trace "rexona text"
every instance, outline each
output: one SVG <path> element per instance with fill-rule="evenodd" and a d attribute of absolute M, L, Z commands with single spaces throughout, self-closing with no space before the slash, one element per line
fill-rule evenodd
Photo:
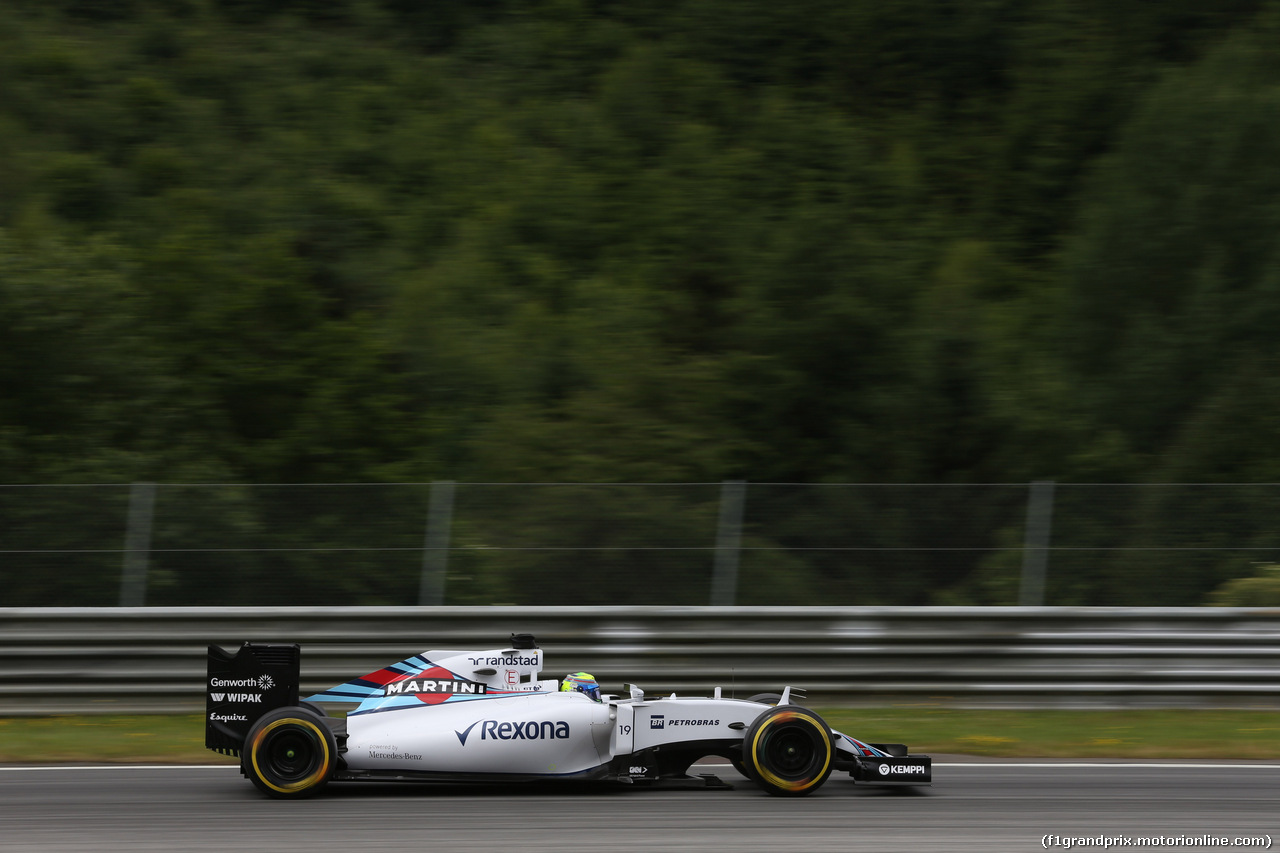
<path fill-rule="evenodd" d="M 460 743 L 465 746 L 472 730 L 479 726 L 480 740 L 535 740 L 566 739 L 570 738 L 570 725 L 565 721 L 500 722 L 493 720 L 483 720 L 472 724 L 462 731 L 455 731 Z"/>

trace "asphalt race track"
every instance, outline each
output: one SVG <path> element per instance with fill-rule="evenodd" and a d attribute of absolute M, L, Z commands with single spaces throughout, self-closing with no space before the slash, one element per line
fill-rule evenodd
<path fill-rule="evenodd" d="M 817 794 L 796 800 L 766 796 L 725 766 L 710 768 L 736 787 L 732 790 L 666 791 L 627 789 L 359 784 L 333 785 L 319 798 L 296 802 L 264 800 L 233 767 L 0 768 L 0 850 L 46 853 L 97 851 L 188 853 L 243 851 L 465 850 L 600 851 L 1039 851 L 1044 837 L 1153 836 L 1271 837 L 1280 842 L 1280 763 L 1146 762 L 988 762 L 936 757 L 934 786 L 916 793 L 863 787 L 835 775 Z M 1149 850 L 1233 850 L 1229 844 L 1145 846 Z"/>

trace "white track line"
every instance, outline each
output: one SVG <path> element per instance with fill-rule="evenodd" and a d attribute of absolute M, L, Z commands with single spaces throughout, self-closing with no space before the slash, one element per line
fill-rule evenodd
<path fill-rule="evenodd" d="M 229 770 L 239 769 L 235 765 L 122 765 L 0 765 L 0 772 L 11 771 L 36 772 L 72 771 L 123 770 Z"/>
<path fill-rule="evenodd" d="M 1089 768 L 1093 769 L 1118 768 L 1235 769 L 1254 768 L 1275 770 L 1280 768 L 1279 764 L 1227 763 L 1182 763 L 1162 761 L 1144 762 L 1078 762 L 1065 761 L 1052 763 L 1026 762 L 936 762 L 933 767 L 959 767 L 974 768 L 985 767 L 1008 768 Z"/>
<path fill-rule="evenodd" d="M 932 765 L 936 768 L 988 768 L 1011 769 L 1024 768 L 1047 769 L 1133 769 L 1137 768 L 1160 769 L 1253 769 L 1280 770 L 1280 764 L 1228 763 L 1182 763 L 1155 761 L 1149 762 L 1063 762 L 937 762 Z M 238 770 L 237 765 L 0 765 L 0 772 L 35 772 L 129 770 Z M 694 764 L 691 769 L 716 770 L 726 770 L 728 765 L 718 764 Z"/>

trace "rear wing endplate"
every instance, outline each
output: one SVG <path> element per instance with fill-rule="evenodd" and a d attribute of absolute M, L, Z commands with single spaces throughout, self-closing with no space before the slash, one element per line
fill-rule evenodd
<path fill-rule="evenodd" d="M 215 645 L 208 646 L 206 689 L 206 747 L 222 754 L 238 755 L 251 727 L 263 714 L 276 708 L 298 705 L 300 669 L 300 646 L 295 644 L 245 643 L 234 655 Z"/>

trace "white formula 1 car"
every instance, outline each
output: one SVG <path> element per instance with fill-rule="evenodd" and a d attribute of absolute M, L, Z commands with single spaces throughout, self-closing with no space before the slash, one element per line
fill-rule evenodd
<path fill-rule="evenodd" d="M 515 634 L 508 648 L 483 651 L 432 650 L 299 700 L 300 647 L 295 644 L 245 644 L 234 656 L 211 644 L 208 657 L 206 747 L 241 758 L 241 772 L 269 797 L 294 798 L 312 795 L 330 781 L 468 781 L 597 780 L 624 784 L 728 787 L 714 776 L 689 776 L 690 765 L 707 756 L 720 756 L 769 794 L 804 796 L 819 788 L 834 770 L 846 771 L 856 782 L 923 786 L 931 783 L 931 758 L 909 754 L 905 745 L 867 743 L 830 729 L 814 711 L 792 704 L 791 689 L 743 700 L 722 697 L 718 687 L 711 698 L 645 696 L 639 688 L 625 685 L 626 695 L 593 698 L 580 692 L 563 692 L 557 679 L 540 679 L 544 656 L 530 635 Z M 322 703 L 356 705 L 344 718 L 327 716 Z"/>

